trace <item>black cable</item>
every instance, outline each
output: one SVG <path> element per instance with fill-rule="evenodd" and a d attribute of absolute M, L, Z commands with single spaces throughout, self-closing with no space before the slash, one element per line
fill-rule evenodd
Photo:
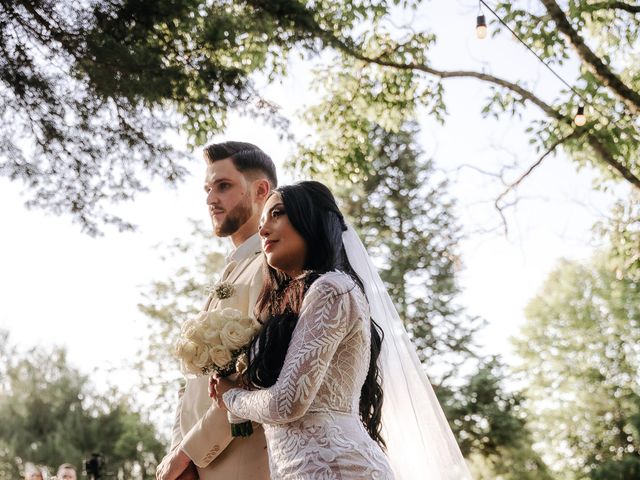
<path fill-rule="evenodd" d="M 514 35 L 520 43 L 521 43 L 544 64 L 547 69 L 552 72 L 554 76 L 555 76 L 586 104 L 590 104 L 591 103 L 587 100 L 578 92 L 567 82 L 543 59 L 526 43 L 518 36 L 514 30 L 510 28 L 508 24 L 483 0 L 478 1 L 483 5 L 497 18 L 500 23 Z"/>
<path fill-rule="evenodd" d="M 543 59 L 526 43 L 520 37 L 486 2 L 485 0 L 479 0 L 479 13 L 482 14 L 482 5 L 484 5 L 498 20 L 501 24 L 541 62 L 546 68 L 578 97 L 585 103 L 582 106 L 588 105 L 603 118 L 609 118 L 609 115 L 604 113 L 592 103 L 590 102 L 572 86 L 566 81 Z M 631 117 L 630 126 L 639 133 L 640 131 L 633 121 L 633 117 Z M 623 114 L 625 117 L 629 118 L 629 115 Z"/>

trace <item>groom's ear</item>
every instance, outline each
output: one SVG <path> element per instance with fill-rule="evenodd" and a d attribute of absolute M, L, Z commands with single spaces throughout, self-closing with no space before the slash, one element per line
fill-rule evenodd
<path fill-rule="evenodd" d="M 269 194 L 271 187 L 269 181 L 265 178 L 258 178 L 253 183 L 253 187 L 255 195 L 256 200 L 264 203 Z"/>

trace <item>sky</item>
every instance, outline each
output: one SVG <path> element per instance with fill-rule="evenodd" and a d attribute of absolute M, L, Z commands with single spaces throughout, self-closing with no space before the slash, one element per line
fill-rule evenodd
<path fill-rule="evenodd" d="M 171 274 L 173 265 L 162 262 L 156 245 L 190 234 L 189 218 L 208 223 L 203 188 L 204 165 L 197 150 L 188 166 L 190 176 L 174 189 L 154 182 L 149 193 L 139 195 L 133 203 L 113 208 L 139 227 L 135 233 L 120 233 L 107 228 L 104 236 L 93 238 L 84 235 L 68 216 L 59 217 L 23 208 L 22 185 L 0 178 L 0 328 L 9 330 L 11 341 L 21 348 L 66 346 L 71 364 L 94 377 L 95 382 L 114 381 L 126 389 L 135 389 L 136 373 L 122 366 L 134 361 L 144 335 L 146 320 L 136 307 L 146 286 Z M 614 199 L 627 193 L 624 186 L 615 186 L 607 193 L 592 189 L 595 173 L 587 168 L 577 171 L 574 163 L 561 154 L 547 159 L 518 189 L 519 204 L 507 211 L 509 234 L 505 236 L 492 202 L 503 189 L 500 183 L 476 170 L 496 171 L 515 162 L 517 166 L 507 176 L 512 180 L 538 157 L 523 134 L 526 122 L 517 118 L 485 119 L 478 114 L 488 93 L 486 85 L 470 80 L 451 80 L 445 84 L 449 114 L 443 127 L 424 115 L 420 140 L 426 156 L 434 160 L 438 175 L 449 180 L 450 194 L 457 200 L 456 212 L 465 236 L 460 246 L 463 267 L 458 276 L 462 292 L 460 300 L 470 314 L 483 316 L 489 323 L 479 338 L 486 353 L 503 355 L 509 364 L 514 359 L 509 340 L 524 322 L 524 307 L 540 288 L 559 258 L 586 260 L 601 243 L 591 232 L 594 223 L 603 219 Z M 436 0 L 427 3 L 415 14 L 414 23 L 435 29 L 440 38 L 430 61 L 439 68 L 476 68 L 525 82 L 548 101 L 557 96 L 562 85 L 518 44 L 506 35 L 478 42 L 474 33 L 477 2 Z M 292 145 L 283 142 L 271 128 L 254 119 L 231 115 L 226 132 L 211 137 L 209 141 L 240 140 L 256 143 L 275 159 L 283 184 L 295 180 L 281 166 L 293 154 Z M 308 65 L 295 60 L 286 79 L 266 89 L 269 95 L 292 118 L 317 97 L 310 90 Z M 296 125 L 293 133 L 300 138 L 309 133 Z M 115 378 L 106 372 L 108 367 L 120 368 Z M 538 114 L 532 107 L 525 112 L 526 120 Z M 571 78 L 570 63 L 561 72 Z"/>

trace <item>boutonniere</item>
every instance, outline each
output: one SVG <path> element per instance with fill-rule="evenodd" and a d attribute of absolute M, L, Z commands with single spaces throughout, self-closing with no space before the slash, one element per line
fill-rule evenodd
<path fill-rule="evenodd" d="M 234 295 L 235 289 L 234 285 L 228 282 L 219 282 L 214 284 L 207 289 L 207 294 L 210 294 L 220 300 L 229 298 Z"/>

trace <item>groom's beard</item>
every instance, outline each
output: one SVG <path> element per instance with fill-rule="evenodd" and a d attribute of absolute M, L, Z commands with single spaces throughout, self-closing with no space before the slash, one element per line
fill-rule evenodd
<path fill-rule="evenodd" d="M 214 225 L 215 234 L 220 237 L 225 237 L 233 234 L 252 217 L 252 201 L 248 192 L 243 199 L 236 206 L 231 209 L 219 225 Z"/>

